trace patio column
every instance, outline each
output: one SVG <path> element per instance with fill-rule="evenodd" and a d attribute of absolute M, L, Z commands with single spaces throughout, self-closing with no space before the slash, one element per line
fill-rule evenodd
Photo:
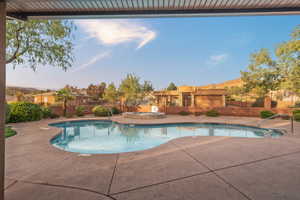
<path fill-rule="evenodd" d="M 6 38 L 6 4 L 5 0 L 0 2 L 0 200 L 4 200 L 4 177 L 5 163 L 4 165 L 5 159 L 5 135 L 4 137 L 5 131 L 4 133 L 5 125 L 5 100 L 6 78 L 6 67 L 5 56 L 5 52 L 6 44 L 5 46 Z"/>
<path fill-rule="evenodd" d="M 191 96 L 191 107 L 195 107 L 195 94 L 192 93 Z"/>
<path fill-rule="evenodd" d="M 179 93 L 179 103 L 182 108 L 184 106 L 183 99 L 183 93 Z"/>

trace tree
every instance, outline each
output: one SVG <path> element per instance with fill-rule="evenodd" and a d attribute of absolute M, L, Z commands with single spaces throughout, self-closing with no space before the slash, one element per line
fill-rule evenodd
<path fill-rule="evenodd" d="M 98 87 L 99 89 L 99 97 L 102 98 L 103 98 L 106 87 L 106 83 L 105 82 L 101 82 Z"/>
<path fill-rule="evenodd" d="M 167 88 L 166 90 L 170 91 L 173 90 L 177 90 L 177 87 L 172 81 Z"/>
<path fill-rule="evenodd" d="M 141 85 L 140 82 L 140 78 L 133 74 L 128 74 L 125 79 L 123 79 L 120 85 L 119 90 L 121 94 L 125 101 L 124 102 L 126 106 L 135 106 L 133 107 L 140 105 L 143 100 L 144 96 L 143 90 Z"/>
<path fill-rule="evenodd" d="M 267 95 L 270 91 L 278 89 L 279 83 L 279 78 L 276 66 L 276 63 L 272 60 L 268 50 L 266 49 L 262 49 L 258 52 L 250 55 L 250 63 L 247 69 L 247 71 L 241 71 L 241 78 L 244 83 L 244 86 L 247 91 L 254 91 L 258 96 L 263 97 Z"/>
<path fill-rule="evenodd" d="M 64 88 L 68 90 L 73 94 L 80 94 L 80 89 L 77 88 L 79 87 L 68 85 L 69 84 L 65 85 L 65 87 Z"/>
<path fill-rule="evenodd" d="M 107 88 L 105 90 L 104 97 L 103 95 L 104 100 L 108 101 L 110 103 L 114 104 L 118 101 L 119 95 L 119 94 L 116 87 L 115 87 L 114 83 L 110 83 L 112 84 L 109 84 Z"/>
<path fill-rule="evenodd" d="M 277 58 L 276 62 L 277 64 L 278 74 L 280 74 L 280 85 L 281 89 L 287 90 L 294 93 L 299 96 L 300 96 L 300 39 L 300 26 L 299 24 L 291 34 L 291 38 L 289 41 L 281 43 L 275 50 L 275 54 Z"/>
<path fill-rule="evenodd" d="M 142 84 L 142 88 L 143 92 L 149 93 L 148 92 L 154 91 L 154 89 L 152 83 L 149 81 L 144 81 L 143 86 Z"/>
<path fill-rule="evenodd" d="M 272 56 L 267 49 L 262 49 L 258 52 L 251 55 L 250 60 L 250 64 L 248 67 L 248 71 L 242 72 L 241 71 L 242 79 L 245 83 L 246 88 L 250 90 L 254 91 L 261 96 L 263 96 L 267 94 L 271 91 L 282 89 L 283 90 L 292 92 L 300 97 L 300 31 L 300 27 L 299 24 L 291 34 L 291 39 L 278 45 L 275 50 L 274 56 Z"/>
<path fill-rule="evenodd" d="M 26 21 L 14 20 L 6 20 L 7 25 L 6 42 L 6 64 L 12 64 L 14 68 L 16 65 L 28 63 L 33 70 L 36 70 L 38 65 L 51 65 L 59 67 L 65 70 L 71 66 L 73 59 L 73 42 L 72 31 L 76 28 L 71 21 L 49 20 L 30 20 Z"/>
<path fill-rule="evenodd" d="M 106 88 L 106 84 L 107 83 L 103 82 L 98 85 L 96 85 L 90 84 L 87 89 L 87 94 L 93 98 L 95 100 L 100 100 L 98 99 L 103 98 L 104 92 Z"/>
<path fill-rule="evenodd" d="M 64 116 L 66 116 L 67 110 L 67 105 L 68 101 L 73 100 L 74 98 L 74 97 L 71 91 L 67 88 L 64 88 L 56 92 L 56 97 L 58 101 L 62 101 L 63 103 L 63 112 Z"/>

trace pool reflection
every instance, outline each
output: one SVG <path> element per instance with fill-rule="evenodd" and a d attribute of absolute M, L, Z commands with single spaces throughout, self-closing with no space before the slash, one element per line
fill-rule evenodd
<path fill-rule="evenodd" d="M 67 151 L 85 153 L 116 153 L 142 150 L 152 148 L 176 138 L 188 136 L 225 136 L 236 137 L 259 138 L 265 137 L 267 135 L 270 137 L 277 137 L 281 135 L 278 132 L 265 129 L 233 125 L 217 124 L 173 124 L 151 125 L 128 125 L 120 124 L 108 121 L 80 121 L 78 122 L 73 122 L 54 124 L 52 125 L 62 129 L 62 133 L 52 139 L 51 143 L 56 147 Z"/>

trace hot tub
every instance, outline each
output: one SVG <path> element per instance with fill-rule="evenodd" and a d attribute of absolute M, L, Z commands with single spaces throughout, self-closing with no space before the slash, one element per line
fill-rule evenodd
<path fill-rule="evenodd" d="M 126 112 L 121 115 L 126 118 L 137 119 L 159 119 L 164 118 L 166 117 L 165 113 L 157 112 Z"/>

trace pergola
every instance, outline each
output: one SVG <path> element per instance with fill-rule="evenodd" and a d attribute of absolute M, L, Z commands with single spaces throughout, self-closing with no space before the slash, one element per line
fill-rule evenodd
<path fill-rule="evenodd" d="M 172 17 L 195 16 L 230 16 L 253 15 L 292 15 L 300 14 L 300 0 L 0 0 L 0 109 L 0 156 L 0 200 L 4 198 L 4 183 L 5 139 L 4 135 L 5 117 L 5 90 L 6 86 L 5 82 L 6 78 L 5 59 L 5 23 L 6 19 L 10 18 L 22 20 L 35 19 L 51 19 L 60 18 L 64 19 L 85 18 L 122 18 L 145 17 Z"/>

